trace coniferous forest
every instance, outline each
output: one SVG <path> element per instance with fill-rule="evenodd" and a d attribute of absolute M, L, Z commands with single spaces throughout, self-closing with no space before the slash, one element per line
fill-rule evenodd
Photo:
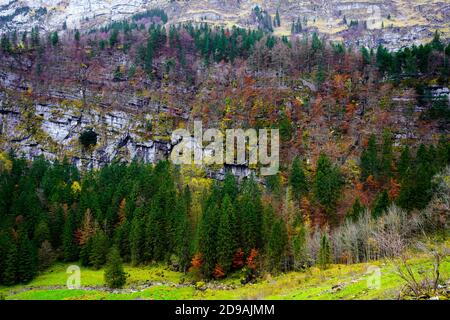
<path fill-rule="evenodd" d="M 232 271 L 247 267 L 248 282 L 262 270 L 278 272 L 303 269 L 312 266 L 349 259 L 353 261 L 368 261 L 373 258 L 392 255 L 395 247 L 371 253 L 357 250 L 332 252 L 329 243 L 342 226 L 355 225 L 362 219 L 384 220 L 386 215 L 395 215 L 407 220 L 413 215 L 412 211 L 427 208 L 443 182 L 435 179 L 441 174 L 446 179 L 450 157 L 450 144 L 442 139 L 438 145 L 420 146 L 414 153 L 404 146 L 399 157 L 394 156 L 389 138 L 387 134 L 379 144 L 373 135 L 361 156 L 360 167 L 362 181 L 369 179 L 370 186 L 390 180 L 390 189 L 380 190 L 369 209 L 356 200 L 342 222 L 335 210 L 344 181 L 343 174 L 327 155 L 321 153 L 313 175 L 307 174 L 300 158 L 295 158 L 289 170 L 287 182 L 281 183 L 279 176 L 269 177 L 262 185 L 253 177 L 239 183 L 231 173 L 226 174 L 223 183 L 202 177 L 200 169 L 177 167 L 166 161 L 162 161 L 153 166 L 137 162 L 129 164 L 113 163 L 98 170 L 82 172 L 66 161 L 52 163 L 40 157 L 31 162 L 11 154 L 2 153 L 1 193 L 1 283 L 7 285 L 29 282 L 40 271 L 57 261 L 71 262 L 80 261 L 82 265 L 98 269 L 104 266 L 111 251 L 117 250 L 122 260 L 137 266 L 161 261 L 177 271 L 198 273 L 207 278 L 222 278 Z M 308 221 L 309 206 L 321 207 L 332 230 L 324 231 Z M 427 227 L 439 232 L 446 225 L 423 220 Z M 411 226 L 408 237 L 413 237 L 416 230 Z M 314 243 L 314 236 L 321 239 L 319 243 Z M 359 243 L 349 243 L 350 248 Z M 322 250 L 329 251 L 324 257 Z"/>

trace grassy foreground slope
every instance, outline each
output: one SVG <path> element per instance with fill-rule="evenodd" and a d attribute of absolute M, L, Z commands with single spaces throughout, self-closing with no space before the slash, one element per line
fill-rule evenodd
<path fill-rule="evenodd" d="M 189 277 L 181 273 L 172 271 L 160 266 L 136 267 L 126 266 L 126 271 L 130 274 L 125 289 L 111 291 L 104 287 L 103 276 L 103 270 L 81 269 L 81 288 L 71 290 L 66 287 L 67 276 L 66 270 L 69 265 L 59 264 L 48 269 L 29 284 L 10 287 L 0 287 L 0 294 L 6 299 L 30 299 L 35 300 L 48 299 L 52 300 L 69 299 L 152 299 L 156 300 L 173 299 L 397 299 L 404 283 L 396 272 L 396 267 L 389 261 L 376 261 L 375 262 L 349 265 L 332 265 L 326 269 L 311 268 L 305 272 L 293 272 L 272 277 L 266 276 L 256 284 L 240 285 L 239 274 L 234 275 L 225 280 L 205 284 L 200 282 L 195 284 Z M 409 262 L 419 279 L 424 272 L 432 268 L 432 263 L 429 257 L 417 253 Z M 371 266 L 379 267 L 381 272 L 381 281 L 379 288 L 370 288 L 368 281 L 373 273 L 367 272 Z M 446 258 L 441 265 L 441 279 L 447 284 L 450 280 L 450 259 Z"/>

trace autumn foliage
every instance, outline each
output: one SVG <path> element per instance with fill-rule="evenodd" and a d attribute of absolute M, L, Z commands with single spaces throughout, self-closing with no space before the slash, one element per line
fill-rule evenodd
<path fill-rule="evenodd" d="M 234 255 L 232 263 L 232 267 L 235 269 L 238 269 L 243 267 L 244 265 L 244 253 L 242 249 L 240 248 L 239 248 Z"/>
<path fill-rule="evenodd" d="M 216 279 L 220 279 L 225 277 L 225 273 L 222 267 L 218 264 L 216 264 L 216 265 L 213 272 L 213 277 Z"/>
<path fill-rule="evenodd" d="M 257 251 L 254 247 L 250 252 L 248 257 L 247 258 L 246 264 L 248 268 L 252 270 L 256 270 L 257 269 L 257 265 L 258 249 Z"/>

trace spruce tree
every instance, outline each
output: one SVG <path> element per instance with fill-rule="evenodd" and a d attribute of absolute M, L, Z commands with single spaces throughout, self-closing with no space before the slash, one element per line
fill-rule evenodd
<path fill-rule="evenodd" d="M 304 172 L 299 159 L 300 158 L 296 157 L 293 162 L 289 179 L 289 182 L 292 188 L 292 193 L 294 197 L 297 201 L 301 199 L 301 197 L 306 195 L 308 191 L 308 186 L 305 173 Z"/>
<path fill-rule="evenodd" d="M 295 219 L 292 237 L 292 246 L 293 262 L 293 266 L 295 270 L 300 270 L 304 268 L 307 261 L 307 249 L 306 244 L 307 230 L 302 217 L 298 215 Z"/>
<path fill-rule="evenodd" d="M 318 86 L 321 86 L 324 82 L 326 78 L 326 73 L 324 68 L 323 63 L 319 63 L 317 70 L 316 78 L 316 82 Z"/>
<path fill-rule="evenodd" d="M 106 268 L 104 274 L 104 280 L 106 285 L 110 288 L 121 288 L 125 285 L 126 281 L 127 275 L 124 270 L 122 263 L 121 256 L 120 258 L 120 253 L 117 247 L 112 247 L 110 250 L 108 255 Z"/>
<path fill-rule="evenodd" d="M 3 272 L 1 276 L 1 282 L 6 285 L 12 285 L 16 283 L 18 279 L 17 277 L 18 257 L 18 253 L 17 246 L 15 242 L 11 240 L 9 243 L 8 249 L 6 253 L 5 259 L 3 263 Z"/>
<path fill-rule="evenodd" d="M 332 164 L 331 161 L 325 154 L 321 153 L 318 160 L 314 184 L 314 192 L 316 200 L 322 205 L 329 214 L 334 210 L 337 202 L 340 196 L 340 190 L 343 184 L 342 177 L 338 167 Z"/>
<path fill-rule="evenodd" d="M 421 209 L 425 208 L 428 203 L 431 199 L 432 195 L 432 185 L 431 181 L 433 176 L 435 173 L 433 169 L 432 162 L 430 158 L 429 152 L 426 147 L 422 144 L 419 148 L 417 152 L 415 163 L 415 175 L 414 179 L 415 183 L 415 194 L 414 200 L 415 208 Z"/>
<path fill-rule="evenodd" d="M 280 175 L 278 172 L 277 174 L 266 176 L 265 179 L 267 189 L 271 195 L 278 199 L 281 197 L 282 190 L 281 186 Z"/>
<path fill-rule="evenodd" d="M 48 225 L 46 221 L 42 221 L 40 222 L 39 222 L 34 231 L 34 240 L 39 247 L 45 240 L 50 240 L 50 231 Z"/>
<path fill-rule="evenodd" d="M 115 47 L 119 40 L 119 32 L 115 27 L 112 31 L 112 32 L 109 39 L 109 43 L 111 48 Z"/>
<path fill-rule="evenodd" d="M 74 38 L 77 43 L 81 42 L 80 41 L 80 33 L 78 29 L 76 29 L 75 32 Z"/>
<path fill-rule="evenodd" d="M 318 35 L 314 31 L 312 38 L 312 42 L 311 47 L 314 52 L 318 52 L 317 51 L 322 49 L 323 48 L 323 44 Z"/>
<path fill-rule="evenodd" d="M 40 43 L 40 39 L 39 30 L 36 26 L 35 28 L 32 28 L 31 33 L 31 42 L 33 47 L 38 47 Z"/>
<path fill-rule="evenodd" d="M 362 60 L 364 65 L 369 65 L 371 61 L 370 54 L 366 47 L 364 46 L 362 46 L 361 49 Z"/>
<path fill-rule="evenodd" d="M 358 198 L 360 197 L 356 198 L 354 203 L 349 211 L 346 216 L 347 219 L 349 219 L 354 222 L 358 220 L 364 212 L 365 208 L 366 209 L 364 205 L 362 205 L 360 199 Z"/>
<path fill-rule="evenodd" d="M 145 242 L 145 230 L 144 226 L 145 220 L 141 212 L 142 208 L 138 208 L 136 212 L 131 224 L 129 242 L 130 240 L 130 247 L 131 261 L 133 265 L 138 265 L 144 262 Z"/>
<path fill-rule="evenodd" d="M 386 190 L 383 190 L 377 197 L 374 202 L 372 210 L 372 215 L 376 218 L 382 215 L 383 212 L 386 211 L 389 205 L 389 199 L 388 194 Z"/>
<path fill-rule="evenodd" d="M 3 274 L 5 267 L 5 263 L 6 259 L 9 249 L 10 244 L 10 240 L 9 238 L 4 231 L 0 229 L 0 284 L 4 283 L 3 282 L 2 277 L 3 279 Z M 2 218 L 0 214 L 0 219 Z"/>
<path fill-rule="evenodd" d="M 48 240 L 45 240 L 41 245 L 38 251 L 38 255 L 39 267 L 40 270 L 44 270 L 52 265 L 56 258 L 56 256 L 51 244 Z"/>
<path fill-rule="evenodd" d="M 180 195 L 180 198 L 177 202 L 176 219 L 177 223 L 176 228 L 176 254 L 179 260 L 180 267 L 183 272 L 186 272 L 190 264 L 191 253 L 192 235 L 190 221 L 189 222 L 191 199 L 191 194 L 188 186 L 186 186 L 182 195 Z"/>
<path fill-rule="evenodd" d="M 57 32 L 55 30 L 51 35 L 51 42 L 53 46 L 56 46 L 57 45 L 59 41 L 59 37 Z"/>
<path fill-rule="evenodd" d="M 439 140 L 437 147 L 436 154 L 436 158 L 437 166 L 438 168 L 442 168 L 450 164 L 450 142 L 442 135 Z"/>
<path fill-rule="evenodd" d="M 31 281 L 37 272 L 37 260 L 36 251 L 33 245 L 25 231 L 20 231 L 19 237 L 17 259 L 16 274 L 18 282 L 22 282 L 25 283 Z"/>
<path fill-rule="evenodd" d="M 362 152 L 360 163 L 361 171 L 361 182 L 365 182 L 369 176 L 371 176 L 378 180 L 378 155 L 376 142 L 376 138 L 374 134 L 372 134 L 369 139 L 367 148 Z"/>
<path fill-rule="evenodd" d="M 150 37 L 147 42 L 147 46 L 145 50 L 144 61 L 144 69 L 149 76 L 150 76 L 152 71 L 153 57 L 153 44 L 152 37 Z"/>
<path fill-rule="evenodd" d="M 279 11 L 277 8 L 276 13 L 276 14 L 274 22 L 274 26 L 276 27 L 280 27 L 281 25 L 281 21 L 279 13 Z"/>
<path fill-rule="evenodd" d="M 432 185 L 431 180 L 434 174 L 435 174 L 431 159 L 430 159 L 427 148 L 422 143 L 417 151 L 415 159 L 412 163 L 412 168 L 408 170 L 403 179 L 398 200 L 398 204 L 403 208 L 410 210 L 415 208 L 419 209 L 423 209 L 431 199 L 432 195 Z"/>
<path fill-rule="evenodd" d="M 240 236 L 242 240 L 242 248 L 247 255 L 251 249 L 257 249 L 261 246 L 262 224 L 262 209 L 261 196 L 256 182 L 252 176 L 249 180 L 245 181 L 242 190 L 241 196 L 238 201 L 239 208 L 238 213 L 238 220 L 240 224 Z"/>
<path fill-rule="evenodd" d="M 27 47 L 27 42 L 28 44 L 27 37 L 27 31 L 24 31 L 22 34 L 21 41 L 24 47 Z"/>
<path fill-rule="evenodd" d="M 104 265 L 106 261 L 107 254 L 109 249 L 109 240 L 105 233 L 100 229 L 92 238 L 92 246 L 90 251 L 89 258 L 90 263 L 94 269 L 98 269 Z"/>
<path fill-rule="evenodd" d="M 331 249 L 329 240 L 327 235 L 325 234 L 321 237 L 320 246 L 318 257 L 318 261 L 319 265 L 323 268 L 326 268 L 331 262 Z"/>
<path fill-rule="evenodd" d="M 53 213 L 53 209 L 50 215 L 50 220 L 49 224 L 50 234 L 50 240 L 53 248 L 56 249 L 60 248 L 62 244 L 62 236 L 63 234 L 65 221 L 64 220 L 64 211 L 62 206 L 58 205 L 57 205 L 56 209 L 54 209 L 55 212 Z"/>
<path fill-rule="evenodd" d="M 283 262 L 285 257 L 288 241 L 288 237 L 286 228 L 284 222 L 281 218 L 276 218 L 273 224 L 270 237 L 268 241 L 268 248 L 267 252 L 269 261 L 270 268 L 275 271 L 283 269 Z"/>
<path fill-rule="evenodd" d="M 124 262 L 130 262 L 131 259 L 130 246 L 129 236 L 130 232 L 130 227 L 131 223 L 129 221 L 125 221 L 125 222 L 117 227 L 114 231 L 114 243 L 117 247 Z"/>
<path fill-rule="evenodd" d="M 91 265 L 90 258 L 91 253 L 92 249 L 92 237 L 87 240 L 87 241 L 81 248 L 79 256 L 80 260 L 82 266 L 86 266 L 86 267 Z"/>
<path fill-rule="evenodd" d="M 231 172 L 232 171 L 227 171 L 225 175 L 225 177 L 223 185 L 223 196 L 228 195 L 231 201 L 235 201 L 237 197 L 238 191 L 238 189 L 235 177 Z"/>
<path fill-rule="evenodd" d="M 63 243 L 63 255 L 64 261 L 69 262 L 78 260 L 78 248 L 75 237 L 76 225 L 75 214 L 71 211 L 69 211 L 65 223 L 64 227 L 62 245 Z"/>
<path fill-rule="evenodd" d="M 236 230 L 235 212 L 234 207 L 227 193 L 223 199 L 217 234 L 217 262 L 223 269 L 226 273 L 230 270 L 233 257 L 236 249 L 237 249 L 235 244 L 236 238 L 236 234 L 232 231 Z"/>
<path fill-rule="evenodd" d="M 156 203 L 161 202 L 155 199 L 153 199 L 151 207 L 149 211 L 145 230 L 146 234 L 146 251 L 145 260 L 151 260 L 162 261 L 168 256 L 170 256 L 171 251 L 174 247 L 170 241 L 172 237 L 168 235 L 169 229 L 169 225 L 170 221 L 162 208 Z"/>
<path fill-rule="evenodd" d="M 205 275 L 210 275 L 213 271 L 216 264 L 217 254 L 217 227 L 219 223 L 219 217 L 220 209 L 218 205 L 220 202 L 220 193 L 221 191 L 218 186 L 213 186 L 213 189 L 205 205 L 205 208 L 201 217 L 199 229 L 199 247 L 203 261 L 203 271 Z"/>
<path fill-rule="evenodd" d="M 397 166 L 398 174 L 399 172 L 400 180 L 402 181 L 407 177 L 407 173 L 411 168 L 411 163 L 409 147 L 405 146 L 402 150 Z"/>
<path fill-rule="evenodd" d="M 10 41 L 10 40 L 7 34 L 3 34 L 1 37 L 0 44 L 0 46 L 3 52 L 6 53 L 11 53 L 12 51 L 12 47 Z"/>
<path fill-rule="evenodd" d="M 436 30 L 432 41 L 431 44 L 432 48 L 438 51 L 443 51 L 445 47 L 442 41 L 441 42 L 440 34 L 438 30 Z"/>

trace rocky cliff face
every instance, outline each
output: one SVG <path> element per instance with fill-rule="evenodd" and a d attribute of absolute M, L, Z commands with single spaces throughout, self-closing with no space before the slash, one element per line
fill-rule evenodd
<path fill-rule="evenodd" d="M 255 27 L 259 24 L 252 15 L 252 9 L 258 6 L 274 18 L 278 9 L 281 19 L 281 25 L 274 28 L 274 32 L 279 35 L 290 35 L 293 21 L 301 21 L 303 33 L 317 31 L 329 35 L 331 39 L 342 40 L 350 44 L 364 44 L 372 47 L 382 43 L 392 48 L 418 43 L 430 38 L 435 30 L 440 30 L 446 38 L 450 37 L 449 29 L 450 23 L 450 5 L 448 1 L 436 0 L 425 0 L 418 3 L 405 0 L 394 1 L 386 0 L 359 1 L 335 0 L 305 0 L 299 1 L 285 0 L 279 1 L 267 0 L 261 1 L 249 0 L 91 0 L 0 0 L 0 31 L 5 32 L 15 30 L 24 31 L 36 26 L 46 31 L 61 29 L 64 23 L 70 28 L 89 29 L 113 21 L 122 19 L 150 8 L 163 8 L 169 16 L 169 23 L 173 23 L 189 21 L 204 22 L 226 25 L 237 25 L 245 27 Z"/>
<path fill-rule="evenodd" d="M 263 72 L 254 72 L 243 63 L 216 63 L 206 67 L 190 43 L 186 41 L 185 63 L 176 65 L 178 53 L 166 43 L 153 58 L 151 78 L 137 63 L 137 43 L 145 41 L 146 30 L 135 32 L 136 46 L 129 53 L 118 47 L 103 50 L 89 43 L 84 34 L 80 43 L 75 43 L 72 30 L 61 36 L 62 45 L 54 46 L 49 43 L 38 50 L 30 48 L 17 54 L 2 54 L 0 61 L 0 151 L 12 149 L 28 158 L 43 155 L 50 159 L 68 158 L 79 167 L 96 168 L 115 160 L 128 162 L 134 159 L 153 163 L 168 156 L 176 141 L 171 141 L 171 133 L 175 128 L 188 126 L 196 119 L 206 120 L 209 127 L 225 128 L 233 117 L 238 127 L 255 126 L 255 116 L 268 117 L 267 110 L 271 111 L 270 122 L 278 119 L 283 110 L 294 116 L 296 136 L 283 144 L 282 160 L 289 160 L 300 151 L 311 161 L 324 146 L 339 162 L 357 161 L 361 148 L 361 137 L 375 132 L 380 134 L 384 128 L 391 128 L 398 144 L 404 139 L 427 143 L 435 141 L 440 134 L 448 134 L 448 126 L 440 126 L 436 122 L 422 123 L 419 118 L 424 107 L 419 104 L 414 91 L 382 84 L 368 88 L 361 85 L 361 75 L 338 77 L 329 80 L 328 90 L 318 94 L 313 75 L 294 75 L 292 84 L 288 87 L 280 81 L 278 70 L 267 69 Z M 3 19 L 3 27 L 25 29 L 33 25 L 49 28 L 58 28 L 64 20 L 73 26 L 79 24 L 100 24 L 110 19 L 118 19 L 151 6 L 165 6 L 172 21 L 197 20 L 222 22 L 231 21 L 244 26 L 251 26 L 254 22 L 248 13 L 255 1 L 213 1 L 203 2 L 131 1 L 126 4 L 118 0 L 108 1 L 53 1 L 62 8 L 52 10 L 45 6 L 52 1 L 30 2 L 30 10 L 23 9 L 27 1 L 1 1 L 1 14 L 9 13 L 11 18 Z M 280 10 L 282 21 L 288 21 L 296 11 L 291 12 L 284 8 L 296 8 L 302 12 L 343 16 L 350 11 L 355 14 L 369 6 L 374 13 L 379 2 L 343 4 L 337 13 L 330 7 L 312 7 L 305 2 L 281 1 Z M 86 150 L 79 142 L 80 134 L 90 128 L 98 134 L 98 141 L 94 148 Z M 369 32 L 391 37 L 397 44 L 402 33 L 382 31 L 368 27 L 366 31 L 352 30 L 371 41 Z M 345 92 L 342 105 L 349 105 L 354 116 L 348 117 L 338 110 L 334 91 Z M 246 167 L 232 167 L 233 172 L 239 176 L 250 175 L 250 169 Z M 98 9 L 102 2 L 105 15 L 83 19 L 83 14 L 104 12 Z M 449 96 L 448 87 L 436 87 L 433 94 Z M 277 9 L 270 1 L 258 3 L 272 13 Z M 223 176 L 223 168 L 207 172 L 219 178 Z M 353 39 L 351 32 L 347 30 L 349 39 Z M 346 72 L 354 72 L 355 68 L 349 68 Z M 119 10 L 128 6 L 129 11 Z M 283 31 L 275 28 L 275 34 Z"/>
<path fill-rule="evenodd" d="M 169 107 L 161 102 L 150 101 L 142 96 L 137 97 L 122 91 L 108 91 L 108 97 L 122 97 L 118 100 L 105 98 L 93 103 L 97 94 L 89 90 L 78 90 L 77 85 L 37 88 L 36 84 L 17 71 L 27 66 L 27 60 L 20 63 L 12 62 L 16 68 L 15 72 L 7 71 L 3 65 L 0 72 L 0 151 L 12 150 L 18 155 L 30 160 L 41 155 L 50 160 L 61 160 L 65 158 L 81 169 L 99 168 L 114 161 L 129 163 L 133 160 L 149 163 L 155 163 L 169 158 L 171 150 L 179 141 L 171 137 L 171 130 L 166 130 L 164 116 L 168 114 Z M 230 170 L 238 177 L 247 177 L 253 171 L 245 166 L 230 166 L 219 168 L 205 168 L 208 176 L 219 180 L 224 178 L 226 170 Z M 93 130 L 97 135 L 97 143 L 94 147 L 86 149 L 80 142 L 80 135 L 87 130 Z M 186 111 L 180 111 L 173 116 L 180 120 L 185 120 L 189 117 Z"/>
<path fill-rule="evenodd" d="M 147 135 L 145 127 L 146 117 L 119 111 L 84 110 L 75 105 L 67 104 L 48 104 L 34 103 L 27 106 L 25 111 L 22 105 L 10 105 L 7 98 L 3 92 L 0 98 L 0 127 L 3 140 L 8 140 L 10 146 L 18 153 L 30 159 L 40 155 L 50 159 L 60 158 L 61 155 L 68 156 L 78 167 L 96 168 L 115 160 L 128 162 L 134 159 L 148 163 L 153 163 L 159 160 L 167 158 L 168 154 L 172 147 L 170 141 L 156 139 Z M 98 135 L 98 146 L 92 150 L 85 150 L 78 140 L 81 133 L 88 129 L 93 129 Z"/>
<path fill-rule="evenodd" d="M 25 107 L 15 101 L 12 105 L 4 92 L 0 92 L 0 142 L 3 150 L 12 149 L 19 155 L 31 160 L 36 157 L 43 156 L 47 159 L 52 160 L 67 158 L 75 165 L 81 169 L 98 168 L 115 161 L 128 163 L 133 160 L 149 163 L 155 163 L 160 160 L 168 159 L 171 151 L 178 141 L 167 137 L 154 137 L 148 133 L 147 123 L 153 116 L 146 114 L 137 114 L 114 110 L 108 111 L 91 109 L 86 111 L 76 105 L 63 103 L 50 104 L 32 103 Z M 226 170 L 230 170 L 236 176 L 241 178 L 250 176 L 252 170 L 245 166 L 229 165 L 218 169 L 205 168 L 209 177 L 221 180 L 225 177 Z M 80 133 L 92 129 L 98 134 L 98 143 L 94 148 L 87 150 L 79 143 Z"/>
<path fill-rule="evenodd" d="M 83 91 L 74 91 L 72 87 L 61 87 L 57 90 L 47 89 L 35 93 L 30 89 L 32 84 L 25 81 L 15 72 L 1 71 L 0 78 L 0 150 L 14 150 L 17 154 L 29 159 L 42 155 L 49 159 L 61 160 L 65 157 L 81 169 L 98 168 L 114 161 L 127 162 L 134 160 L 152 163 L 168 158 L 172 149 L 179 142 L 171 138 L 170 131 L 162 132 L 161 114 L 166 114 L 169 107 L 163 104 L 156 106 L 152 102 L 140 103 L 131 103 L 126 111 L 116 108 L 106 99 L 96 104 L 83 104 Z M 393 130 L 397 146 L 404 140 L 433 143 L 436 134 L 448 134 L 448 128 L 440 128 L 435 124 L 422 127 L 419 120 L 423 107 L 415 105 L 416 101 L 411 97 L 409 92 L 397 92 L 398 95 L 392 96 L 392 106 L 386 126 Z M 363 122 L 358 116 L 351 122 L 355 132 L 353 144 L 342 150 L 342 155 L 336 158 L 344 164 L 359 145 L 360 133 L 383 130 L 379 123 Z M 325 120 L 317 124 L 305 119 L 303 131 L 311 133 L 310 145 L 325 145 L 330 138 L 329 128 Z M 224 168 L 206 168 L 207 176 L 222 180 L 226 169 L 230 169 L 238 177 L 250 176 L 252 170 L 245 166 L 228 166 Z M 91 129 L 98 134 L 97 143 L 94 148 L 86 150 L 79 141 L 81 133 Z M 450 92 L 448 88 L 437 87 L 431 92 L 435 96 L 445 97 L 450 100 Z M 188 120 L 188 113 L 183 111 L 175 118 Z M 120 92 L 109 92 L 111 96 L 120 95 Z"/>

